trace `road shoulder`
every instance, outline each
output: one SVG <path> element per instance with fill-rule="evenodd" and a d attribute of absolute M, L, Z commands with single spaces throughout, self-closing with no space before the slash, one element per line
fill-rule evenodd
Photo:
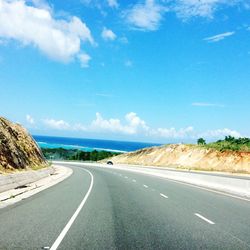
<path fill-rule="evenodd" d="M 13 189 L 0 193 L 0 209 L 20 201 L 27 198 L 48 188 L 53 186 L 69 177 L 73 172 L 74 171 L 70 168 L 63 166 L 57 165 L 53 165 L 54 171 L 50 176 L 43 178 L 39 180 L 23 186 L 23 187 Z"/>

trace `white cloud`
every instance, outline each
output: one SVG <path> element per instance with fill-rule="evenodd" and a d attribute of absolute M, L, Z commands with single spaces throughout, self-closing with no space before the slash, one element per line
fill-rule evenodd
<path fill-rule="evenodd" d="M 152 31 L 157 30 L 163 17 L 164 11 L 165 13 L 167 9 L 161 5 L 154 2 L 156 1 L 153 0 L 145 0 L 145 4 L 138 4 L 134 5 L 130 10 L 125 11 L 123 15 L 128 23 L 133 28 L 134 28 L 145 31 Z"/>
<path fill-rule="evenodd" d="M 143 130 L 147 130 L 148 128 L 145 122 L 136 115 L 136 113 L 132 112 L 128 113 L 125 117 L 126 122 L 127 120 L 127 124 L 122 124 L 120 120 L 112 118 L 107 120 L 108 119 L 104 119 L 100 113 L 96 113 L 96 119 L 91 123 L 90 128 L 93 131 L 112 132 L 126 134 L 131 134 L 129 135 L 137 134 L 138 131 Z"/>
<path fill-rule="evenodd" d="M 80 62 L 81 66 L 81 67 L 85 68 L 89 67 L 89 62 L 91 59 L 91 58 L 88 54 L 84 53 L 82 53 L 78 55 L 78 58 Z"/>
<path fill-rule="evenodd" d="M 150 131 L 150 135 L 158 138 L 177 139 L 196 139 L 202 137 L 208 139 L 221 139 L 225 137 L 226 136 L 230 135 L 237 138 L 242 137 L 242 136 L 238 131 L 229 129 L 228 128 L 211 130 L 206 131 L 201 133 L 197 131 L 191 126 L 188 127 L 179 129 L 179 130 L 175 128 L 165 128 L 151 129 Z"/>
<path fill-rule="evenodd" d="M 126 114 L 125 118 L 127 121 L 130 127 L 134 128 L 135 132 L 136 131 L 140 128 L 141 128 L 145 131 L 146 131 L 150 128 L 146 125 L 146 122 L 139 117 L 138 117 L 136 113 L 132 112 L 129 112 L 131 113 Z"/>
<path fill-rule="evenodd" d="M 237 131 L 226 128 L 222 129 L 220 129 L 205 131 L 207 132 L 202 133 L 196 137 L 214 138 L 220 138 L 230 135 L 237 138 L 242 137 L 242 135 Z"/>
<path fill-rule="evenodd" d="M 193 104 L 192 102 L 192 106 L 205 107 L 225 107 L 225 105 L 213 103 L 198 102 L 194 102 Z"/>
<path fill-rule="evenodd" d="M 218 42 L 225 39 L 227 37 L 231 36 L 235 34 L 234 30 L 233 32 L 227 32 L 223 33 L 213 36 L 205 38 L 204 39 L 205 41 L 212 42 Z"/>
<path fill-rule="evenodd" d="M 147 123 L 134 112 L 131 112 L 126 114 L 122 120 L 117 118 L 113 118 L 105 119 L 100 113 L 96 113 L 96 118 L 88 125 L 84 125 L 80 123 L 71 124 L 63 120 L 47 119 L 42 120 L 44 125 L 49 129 L 60 130 L 66 130 L 74 132 L 85 132 L 115 134 L 127 135 L 132 136 L 139 136 L 147 138 L 162 139 L 178 139 L 182 140 L 183 139 L 187 140 L 188 139 L 195 140 L 198 138 L 202 137 L 206 139 L 221 139 L 226 136 L 230 135 L 237 138 L 242 136 L 238 131 L 227 128 L 211 130 L 206 131 L 202 132 L 195 130 L 192 126 L 188 126 L 183 128 L 178 129 L 174 127 L 167 128 L 162 127 L 158 128 L 153 128 L 147 125 Z"/>
<path fill-rule="evenodd" d="M 79 131 L 87 131 L 87 128 L 83 125 L 80 123 L 78 123 L 72 126 L 72 130 Z"/>
<path fill-rule="evenodd" d="M 165 13 L 169 12 L 176 13 L 177 17 L 185 21 L 186 20 L 195 17 L 209 18 L 212 19 L 215 12 L 223 7 L 242 5 L 247 8 L 243 0 L 144 0 L 144 2 L 141 0 L 139 3 L 135 4 L 130 8 L 123 12 L 123 16 L 127 22 L 132 28 L 141 30 L 146 31 L 153 31 L 158 29 Z"/>
<path fill-rule="evenodd" d="M 20 42 L 24 45 L 32 45 L 40 50 L 50 58 L 64 62 L 68 62 L 76 57 L 80 52 L 82 42 L 88 42 L 94 45 L 94 40 L 89 29 L 85 23 L 75 16 L 69 18 L 69 20 L 59 19 L 54 18 L 51 11 L 47 8 L 42 8 L 41 6 L 42 1 L 35 1 L 41 3 L 36 5 L 40 7 L 38 7 L 27 5 L 24 0 L 14 0 L 10 1 L 6 0 L 0 0 L 0 37 L 10 39 L 14 39 Z"/>
<path fill-rule="evenodd" d="M 151 135 L 158 137 L 169 138 L 180 138 L 193 137 L 194 135 L 194 128 L 190 126 L 186 128 L 182 128 L 178 130 L 175 128 L 164 128 L 152 129 L 151 131 Z"/>
<path fill-rule="evenodd" d="M 69 123 L 68 123 L 63 120 L 48 119 L 44 119 L 43 122 L 46 126 L 52 129 L 61 130 L 66 130 L 70 129 L 70 127 Z"/>
<path fill-rule="evenodd" d="M 27 0 L 31 2 L 32 2 L 34 6 L 39 8 L 46 9 L 50 11 L 52 10 L 48 3 L 47 4 L 46 0 Z"/>
<path fill-rule="evenodd" d="M 108 5 L 112 8 L 118 8 L 118 4 L 117 0 L 107 0 Z"/>
<path fill-rule="evenodd" d="M 128 44 L 129 42 L 127 38 L 127 37 L 124 36 L 120 38 L 119 41 L 124 44 Z"/>
<path fill-rule="evenodd" d="M 96 132 L 118 133 L 130 135 L 139 135 L 147 137 L 166 139 L 196 139 L 200 137 L 203 137 L 207 139 L 211 138 L 215 138 L 219 139 L 229 135 L 236 137 L 241 137 L 241 134 L 237 131 L 226 128 L 222 129 L 211 130 L 201 133 L 197 131 L 191 126 L 186 127 L 178 129 L 173 127 L 171 128 L 152 128 L 148 126 L 144 120 L 139 117 L 135 112 L 131 112 L 125 115 L 125 122 L 122 123 L 120 119 L 114 118 L 108 119 L 104 119 L 100 113 L 96 113 L 96 118 L 87 129 L 91 131 Z"/>
<path fill-rule="evenodd" d="M 222 5 L 232 5 L 239 2 L 238 0 L 175 0 L 172 6 L 172 10 L 175 11 L 178 16 L 183 19 L 187 19 L 191 17 L 196 17 L 198 16 L 203 17 L 212 18 L 215 11 Z"/>
<path fill-rule="evenodd" d="M 31 123 L 31 125 L 35 123 L 35 121 L 33 117 L 31 115 L 27 114 L 26 116 L 26 120 L 30 125 Z"/>
<path fill-rule="evenodd" d="M 108 28 L 104 27 L 101 34 L 102 38 L 107 41 L 109 40 L 111 41 L 115 40 L 117 36 L 116 35 L 111 29 L 106 29 Z"/>
<path fill-rule="evenodd" d="M 91 129 L 96 131 L 113 132 L 119 132 L 127 134 L 130 134 L 130 132 L 127 128 L 122 125 L 120 120 L 112 118 L 108 120 L 104 119 L 100 113 L 96 113 L 96 118 L 91 124 Z"/>

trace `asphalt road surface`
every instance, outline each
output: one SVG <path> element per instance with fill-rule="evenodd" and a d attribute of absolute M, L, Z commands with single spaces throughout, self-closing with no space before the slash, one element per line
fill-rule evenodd
<path fill-rule="evenodd" d="M 20 202 L 0 210 L 0 249 L 86 249 L 250 249 L 250 202 L 214 193 L 194 187 L 147 175 L 122 170 L 110 169 L 102 167 L 84 167 L 72 165 L 73 173 L 69 178 L 54 186 Z"/>

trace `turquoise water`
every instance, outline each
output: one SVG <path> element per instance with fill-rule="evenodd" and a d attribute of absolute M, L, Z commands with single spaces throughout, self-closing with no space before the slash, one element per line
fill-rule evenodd
<path fill-rule="evenodd" d="M 121 152 L 128 152 L 126 151 L 119 150 L 113 149 L 97 148 L 83 147 L 85 146 L 73 145 L 61 144 L 41 142 L 37 142 L 40 147 L 43 148 L 52 148 L 50 149 L 57 148 L 72 149 L 76 149 L 88 152 L 90 152 L 94 150 L 102 151 L 102 150 L 106 151 Z"/>
<path fill-rule="evenodd" d="M 93 151 L 93 148 L 83 147 L 84 146 L 71 145 L 61 144 L 57 144 L 42 142 L 37 142 L 40 147 L 43 148 L 52 148 L 50 149 L 57 148 L 72 149 L 77 149 L 89 152 Z"/>
<path fill-rule="evenodd" d="M 73 138 L 58 137 L 46 136 L 40 136 L 34 135 L 33 137 L 41 148 L 55 148 L 74 149 L 78 149 L 84 151 L 91 151 L 96 150 L 101 151 L 99 150 L 118 152 L 128 152 L 140 149 L 147 147 L 157 146 L 161 144 L 157 144 L 155 143 L 133 142 L 122 141 L 104 140 L 93 139 Z"/>

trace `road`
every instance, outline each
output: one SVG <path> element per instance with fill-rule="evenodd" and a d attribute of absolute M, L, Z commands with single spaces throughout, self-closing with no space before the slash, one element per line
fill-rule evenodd
<path fill-rule="evenodd" d="M 70 165 L 74 172 L 68 179 L 52 187 L 13 205 L 0 210 L 0 249 L 119 249 L 250 249 L 250 202 L 230 197 L 156 177 L 122 170 L 97 167 L 85 167 Z"/>

